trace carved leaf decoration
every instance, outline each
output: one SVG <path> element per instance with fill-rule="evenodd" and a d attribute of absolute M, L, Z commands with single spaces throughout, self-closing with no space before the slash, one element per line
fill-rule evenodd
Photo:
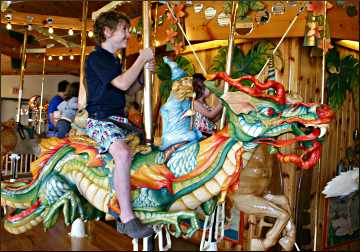
<path fill-rule="evenodd" d="M 328 102 L 331 107 L 335 109 L 339 109 L 345 101 L 347 92 L 351 92 L 353 97 L 355 109 L 358 110 L 359 102 L 359 60 L 354 58 L 352 55 L 348 55 L 340 59 L 339 53 L 335 47 L 327 53 L 326 60 L 326 66 L 329 73 L 330 73 L 326 81 L 328 97 Z"/>
<path fill-rule="evenodd" d="M 265 63 L 268 57 L 271 57 L 275 45 L 268 41 L 262 40 L 255 45 L 246 55 L 242 52 L 240 48 L 236 47 L 234 48 L 231 75 L 232 78 L 238 78 L 245 75 L 256 75 L 261 69 Z M 225 71 L 226 60 L 227 54 L 227 47 L 222 47 L 224 48 L 219 49 L 218 53 L 215 57 L 210 68 L 211 73 L 217 72 L 221 72 Z M 273 57 L 273 60 L 275 68 L 280 71 L 283 71 L 284 65 L 283 59 L 281 54 L 279 50 Z M 251 83 L 245 80 L 242 84 L 248 85 Z M 237 91 L 232 87 L 230 87 L 230 91 Z"/>

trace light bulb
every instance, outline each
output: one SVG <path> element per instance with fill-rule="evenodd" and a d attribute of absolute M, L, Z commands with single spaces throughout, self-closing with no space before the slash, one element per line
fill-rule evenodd
<path fill-rule="evenodd" d="M 88 35 L 90 38 L 94 36 L 92 35 L 94 35 L 92 31 L 90 31 L 89 30 Z"/>
<path fill-rule="evenodd" d="M 6 26 L 7 31 L 8 30 L 11 30 L 12 28 L 12 26 L 10 22 L 8 22 Z"/>
<path fill-rule="evenodd" d="M 50 61 L 52 61 L 52 56 L 49 56 L 48 59 Z"/>
<path fill-rule="evenodd" d="M 30 24 L 28 24 L 28 28 L 27 26 L 28 31 L 32 31 L 32 25 Z"/>
<path fill-rule="evenodd" d="M 74 56 L 72 55 L 70 55 L 70 60 L 74 60 Z"/>
<path fill-rule="evenodd" d="M 68 31 L 68 33 L 71 37 L 74 33 L 72 29 L 71 27 Z"/>
<path fill-rule="evenodd" d="M 50 26 L 48 30 L 48 33 L 52 34 L 54 31 L 52 27 Z"/>
<path fill-rule="evenodd" d="M 63 60 L 63 56 L 59 56 L 59 60 Z"/>

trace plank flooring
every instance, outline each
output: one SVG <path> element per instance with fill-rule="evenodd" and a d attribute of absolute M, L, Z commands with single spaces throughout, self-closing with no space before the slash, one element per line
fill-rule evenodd
<path fill-rule="evenodd" d="M 94 221 L 86 224 L 87 232 L 88 236 L 85 238 L 73 238 L 68 235 L 70 228 L 65 226 L 63 220 L 60 219 L 54 227 L 46 232 L 44 232 L 41 224 L 23 234 L 13 235 L 6 231 L 3 226 L 3 218 L 0 224 L 0 245 L 1 251 L 74 251 L 132 251 L 132 244 L 131 239 L 124 235 L 117 233 L 111 222 L 107 223 L 100 221 Z M 199 246 L 196 245 L 182 239 L 176 239 L 172 237 L 172 251 L 199 251 Z M 158 251 L 158 245 L 153 250 Z"/>

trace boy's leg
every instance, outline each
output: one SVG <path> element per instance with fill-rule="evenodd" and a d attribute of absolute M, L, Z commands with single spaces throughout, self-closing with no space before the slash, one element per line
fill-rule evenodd
<path fill-rule="evenodd" d="M 118 140 L 111 144 L 109 148 L 109 152 L 112 156 L 114 160 L 115 164 L 114 176 L 113 181 L 115 189 L 118 202 L 121 203 L 121 212 L 120 217 L 123 222 L 127 222 L 135 217 L 134 216 L 131 205 L 130 200 L 130 168 L 132 159 L 130 149 L 122 140 Z"/>
<path fill-rule="evenodd" d="M 133 238 L 140 238 L 149 236 L 153 234 L 153 229 L 149 226 L 142 224 L 134 215 L 131 204 L 130 191 L 131 190 L 130 183 L 130 171 L 131 163 L 132 159 L 130 149 L 122 140 L 116 140 L 111 144 L 109 148 L 109 152 L 112 156 L 115 163 L 115 167 L 113 181 L 114 187 L 116 194 L 117 199 L 120 205 L 121 210 L 120 217 L 124 224 L 120 223 L 119 222 L 117 228 L 120 233 L 124 233 Z"/>

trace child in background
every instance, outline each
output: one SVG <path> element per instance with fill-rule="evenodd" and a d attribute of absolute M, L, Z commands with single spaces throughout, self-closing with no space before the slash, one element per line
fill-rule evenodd
<path fill-rule="evenodd" d="M 206 98 L 208 98 L 211 94 L 208 88 L 204 85 L 205 77 L 201 74 L 196 72 L 193 76 L 193 87 L 195 94 L 196 92 L 196 97 L 194 103 L 195 116 L 194 121 L 194 125 L 204 136 L 208 137 L 215 133 L 216 129 L 216 124 L 213 122 L 220 119 L 223 106 L 221 102 L 220 102 L 213 108 L 209 106 L 206 102 Z"/>
<path fill-rule="evenodd" d="M 74 82 L 68 86 L 65 92 L 65 96 L 64 101 L 59 104 L 57 108 L 60 113 L 60 118 L 57 123 L 56 126 L 57 130 L 56 135 L 56 137 L 60 138 L 64 138 L 70 130 L 71 126 L 71 124 L 74 120 L 78 107 L 79 82 Z"/>

